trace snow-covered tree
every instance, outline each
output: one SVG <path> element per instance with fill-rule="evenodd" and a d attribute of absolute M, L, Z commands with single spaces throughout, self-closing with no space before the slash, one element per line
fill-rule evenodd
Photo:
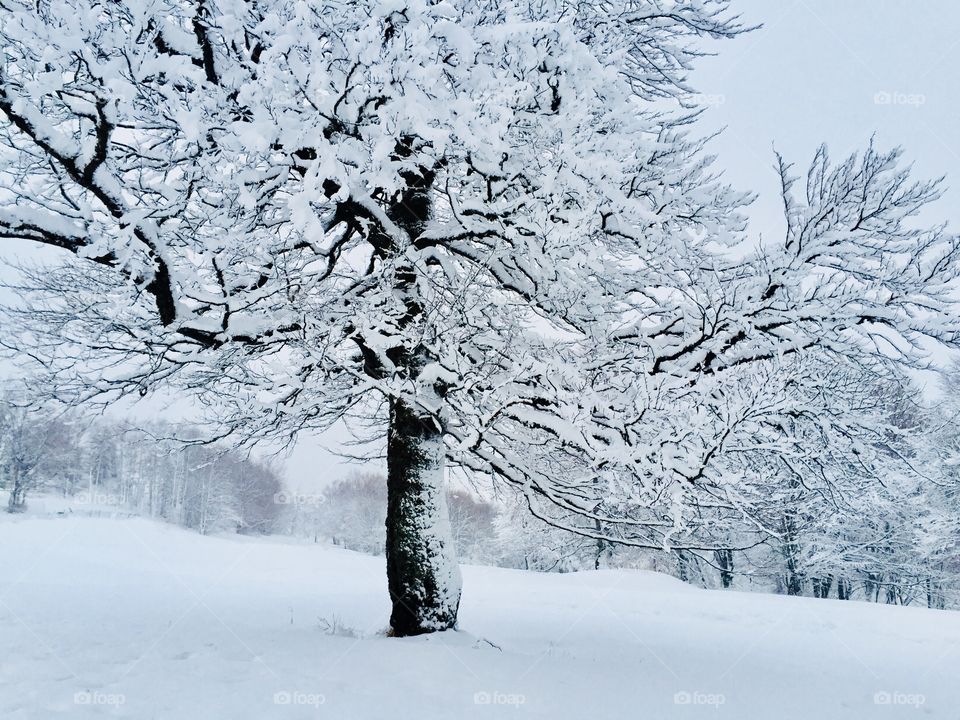
<path fill-rule="evenodd" d="M 54 427 L 23 402 L 0 397 L 0 484 L 8 490 L 7 512 L 22 512 L 26 507 L 27 493 L 43 484 L 43 467 L 52 467 L 50 446 L 55 438 Z"/>
<path fill-rule="evenodd" d="M 222 531 L 265 533 L 272 531 L 282 509 L 275 500 L 282 487 L 281 478 L 269 466 L 227 448 L 207 445 L 188 445 L 168 439 L 175 434 L 182 438 L 195 432 L 155 422 L 140 430 L 132 430 L 122 424 L 75 412 L 55 413 L 33 406 L 28 395 L 20 394 L 17 400 L 0 399 L 0 486 L 8 490 L 8 510 L 15 513 L 26 509 L 28 493 L 49 492 L 74 501 L 78 511 L 94 506 L 94 512 L 111 509 L 163 519 L 201 532 Z"/>
<path fill-rule="evenodd" d="M 746 465 L 753 468 L 739 488 L 754 524 L 744 523 L 730 534 L 732 547 L 747 547 L 752 537 L 763 540 L 755 547 L 737 554 L 738 573 L 788 594 L 864 599 L 905 605 L 920 600 L 941 606 L 956 586 L 957 574 L 950 569 L 951 548 L 956 548 L 957 531 L 946 520 L 956 509 L 950 498 L 947 427 L 938 411 L 923 407 L 920 390 L 896 375 L 881 382 L 871 373 L 820 365 L 811 367 L 822 379 L 822 397 L 808 396 L 804 414 L 783 417 L 782 442 L 776 454 L 752 452 Z"/>
<path fill-rule="evenodd" d="M 495 546 L 497 509 L 496 505 L 478 497 L 467 489 L 452 489 L 448 492 L 447 501 L 454 544 L 458 557 L 472 563 L 493 564 L 496 559 L 496 551 Z"/>
<path fill-rule="evenodd" d="M 372 554 L 383 554 L 385 546 L 385 529 L 387 490 L 385 480 L 382 476 L 374 473 L 356 475 L 336 481 L 323 491 L 317 510 L 319 531 L 335 544 L 351 549 Z"/>
<path fill-rule="evenodd" d="M 530 0 L 415 2 L 247 0 L 1 0 L 0 77 L 0 235 L 63 248 L 80 260 L 23 279 L 28 311 L 6 321 L 4 343 L 40 358 L 63 398 L 108 400 L 165 386 L 197 394 L 223 432 L 249 440 L 291 438 L 304 428 L 323 429 L 351 414 L 383 419 L 388 459 L 387 563 L 394 633 L 407 635 L 452 627 L 461 594 L 443 488 L 445 464 L 515 486 L 535 515 L 593 538 L 651 547 L 704 548 L 738 507 L 731 449 L 777 452 L 778 418 L 798 412 L 816 377 L 781 377 L 756 401 L 757 374 L 775 376 L 785 358 L 812 352 L 873 368 L 889 356 L 909 364 L 925 339 L 956 344 L 959 327 L 946 290 L 957 274 L 957 243 L 940 228 L 916 228 L 910 219 L 939 194 L 937 183 L 912 182 L 895 153 L 867 150 L 834 166 L 821 150 L 800 194 L 781 161 L 787 236 L 746 253 L 740 208 L 749 198 L 720 184 L 690 127 L 696 116 L 686 75 L 706 38 L 728 38 L 744 30 L 723 0 L 635 0 L 613 3 Z"/>

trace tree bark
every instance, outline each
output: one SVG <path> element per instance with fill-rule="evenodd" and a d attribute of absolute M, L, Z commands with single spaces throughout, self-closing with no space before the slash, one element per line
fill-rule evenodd
<path fill-rule="evenodd" d="M 14 460 L 13 465 L 13 478 L 12 485 L 8 499 L 8 505 L 7 509 L 9 513 L 16 513 L 23 512 L 25 508 L 26 483 L 21 472 L 19 461 Z"/>
<path fill-rule="evenodd" d="M 395 636 L 409 636 L 454 628 L 461 594 L 461 581 L 449 519 L 444 486 L 445 452 L 441 411 L 431 414 L 420 410 L 415 403 L 396 397 L 390 399 L 387 457 L 388 471 L 388 496 L 385 551 L 389 589 L 392 605 L 390 625 Z M 386 352 L 398 374 L 418 385 L 421 371 L 435 360 L 422 339 L 429 336 L 430 321 L 420 294 L 417 271 L 404 261 L 395 270 L 393 294 L 403 304 L 404 314 L 398 318 L 399 342 Z M 415 246 L 431 213 L 430 191 L 435 179 L 435 168 L 419 167 L 401 173 L 406 186 L 395 196 L 387 209 L 388 218 L 407 235 L 407 242 Z M 408 246 L 381 227 L 370 234 L 371 245 L 385 258 L 402 258 Z M 435 381 L 417 391 L 433 404 L 442 406 L 445 393 L 443 384 Z M 418 138 L 404 135 L 394 148 L 394 159 L 410 158 Z M 385 372 L 375 357 L 369 371 L 377 378 Z"/>
<path fill-rule="evenodd" d="M 790 513 L 785 513 L 782 519 L 782 528 L 781 551 L 785 561 L 785 584 L 788 596 L 800 596 L 803 592 L 803 579 L 798 560 L 799 552 L 799 546 L 797 540 L 797 534 L 794 519 Z"/>
<path fill-rule="evenodd" d="M 815 598 L 828 599 L 833 580 L 832 575 L 827 575 L 822 577 L 816 577 L 812 579 L 812 583 L 814 595 Z"/>
<path fill-rule="evenodd" d="M 394 636 L 409 636 L 453 628 L 456 622 L 461 590 L 461 580 L 454 550 L 444 490 L 445 451 L 441 429 L 434 418 L 422 416 L 400 399 L 391 401 L 388 443 L 388 503 L 386 525 L 386 551 L 388 583 L 392 604 L 390 623 Z"/>
<path fill-rule="evenodd" d="M 734 578 L 734 558 L 732 550 L 726 549 L 724 550 L 718 550 L 714 551 L 714 557 L 720 569 L 720 577 L 721 585 L 725 590 L 732 586 Z"/>
<path fill-rule="evenodd" d="M 850 600 L 852 595 L 852 581 L 844 578 L 839 578 L 837 581 L 837 596 L 839 600 Z"/>

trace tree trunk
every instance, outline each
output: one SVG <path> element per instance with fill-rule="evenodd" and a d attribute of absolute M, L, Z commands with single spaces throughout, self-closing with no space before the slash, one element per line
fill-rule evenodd
<path fill-rule="evenodd" d="M 13 464 L 13 478 L 12 487 L 8 499 L 8 505 L 7 509 L 9 513 L 16 513 L 23 512 L 26 506 L 25 499 L 27 487 L 21 471 L 19 463 L 15 460 Z"/>
<path fill-rule="evenodd" d="M 782 534 L 781 551 L 784 557 L 786 569 L 785 584 L 788 595 L 795 596 L 803 595 L 803 580 L 798 561 L 799 549 L 795 524 L 792 517 L 785 514 L 782 520 Z"/>
<path fill-rule="evenodd" d="M 844 578 L 839 578 L 837 581 L 837 596 L 839 600 L 850 600 L 852 595 L 852 581 Z"/>
<path fill-rule="evenodd" d="M 7 510 L 11 513 L 17 513 L 25 511 L 25 488 L 22 483 L 16 482 L 11 490 L 8 500 L 8 505 Z"/>
<path fill-rule="evenodd" d="M 830 590 L 832 586 L 833 580 L 831 575 L 820 577 L 816 577 L 812 579 L 813 592 L 815 598 L 828 599 Z"/>
<path fill-rule="evenodd" d="M 726 549 L 724 550 L 718 550 L 714 551 L 715 560 L 720 570 L 720 577 L 721 585 L 725 590 L 732 586 L 734 578 L 734 558 L 732 550 Z"/>
<path fill-rule="evenodd" d="M 596 543 L 596 550 L 594 564 L 594 569 L 598 571 L 601 567 L 601 561 L 606 551 L 606 544 L 603 539 L 597 538 Z M 600 520 L 596 518 L 595 523 L 595 528 L 598 534 L 601 534 L 602 530 L 602 526 Z"/>
<path fill-rule="evenodd" d="M 461 591 L 461 578 L 455 555 L 444 490 L 445 450 L 441 431 L 433 417 L 422 417 L 403 401 L 391 400 L 388 443 L 388 503 L 386 525 L 386 551 L 388 583 L 392 604 L 390 624 L 395 636 L 407 636 L 449 629 L 455 627 Z"/>
<path fill-rule="evenodd" d="M 447 508 L 444 484 L 445 450 L 441 421 L 416 407 L 402 398 L 391 398 L 387 449 L 388 485 L 385 550 L 389 590 L 392 602 L 391 627 L 395 636 L 408 636 L 449 629 L 455 627 L 461 592 L 461 581 Z M 394 275 L 394 294 L 405 312 L 395 321 L 399 330 L 397 344 L 386 351 L 394 369 L 386 372 L 375 352 L 362 346 L 368 361 L 368 372 L 376 378 L 394 372 L 417 384 L 421 371 L 434 360 L 422 339 L 430 336 L 430 319 L 423 305 L 416 268 L 402 260 Z M 420 166 L 400 173 L 406 186 L 393 198 L 387 210 L 388 217 L 406 236 L 406 242 L 381 227 L 374 229 L 369 239 L 383 259 L 402 259 L 410 246 L 415 246 L 431 214 L 431 190 L 437 169 Z M 392 157 L 400 161 L 410 157 L 418 138 L 404 135 L 397 143 Z M 442 382 L 419 389 L 434 403 L 441 406 L 445 392 Z"/>

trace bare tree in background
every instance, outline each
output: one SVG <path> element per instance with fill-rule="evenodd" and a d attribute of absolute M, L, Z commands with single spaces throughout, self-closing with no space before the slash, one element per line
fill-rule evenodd
<path fill-rule="evenodd" d="M 19 513 L 25 509 L 28 492 L 38 487 L 42 483 L 44 465 L 50 466 L 53 441 L 56 437 L 57 426 L 24 403 L 19 403 L 0 396 L 0 478 L 8 492 L 7 512 Z"/>

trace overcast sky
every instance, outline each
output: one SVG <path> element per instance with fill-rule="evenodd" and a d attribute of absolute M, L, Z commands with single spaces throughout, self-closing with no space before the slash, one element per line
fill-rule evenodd
<path fill-rule="evenodd" d="M 919 176 L 947 175 L 949 189 L 937 209 L 938 219 L 949 220 L 956 232 L 960 216 L 960 3 L 947 0 L 735 0 L 747 23 L 765 25 L 749 35 L 712 46 L 720 54 L 703 60 L 691 78 L 692 84 L 712 102 L 703 122 L 703 132 L 726 127 L 712 145 L 731 184 L 760 194 L 750 213 L 755 233 L 783 232 L 773 154 L 774 147 L 802 171 L 819 144 L 826 141 L 835 160 L 864 145 L 875 132 L 881 148 L 903 145 Z M 324 438 L 304 437 L 286 464 L 292 487 L 306 489 L 351 471 L 349 466 L 323 446 L 337 448 L 344 434 L 341 430 Z M 10 246 L 0 248 L 0 262 L 14 252 Z"/>
<path fill-rule="evenodd" d="M 835 160 L 864 145 L 875 132 L 881 148 L 902 144 L 920 176 L 947 175 L 953 183 L 939 209 L 942 217 L 955 219 L 960 195 L 960 121 L 960 2 L 945 0 L 735 0 L 747 23 L 765 25 L 751 34 L 715 45 L 719 55 L 703 60 L 691 79 L 698 90 L 714 102 L 704 121 L 707 126 L 727 128 L 713 144 L 732 184 L 760 192 L 761 196 L 752 212 L 756 229 L 766 232 L 783 230 L 772 153 L 774 147 L 802 170 L 820 143 L 827 143 Z"/>

